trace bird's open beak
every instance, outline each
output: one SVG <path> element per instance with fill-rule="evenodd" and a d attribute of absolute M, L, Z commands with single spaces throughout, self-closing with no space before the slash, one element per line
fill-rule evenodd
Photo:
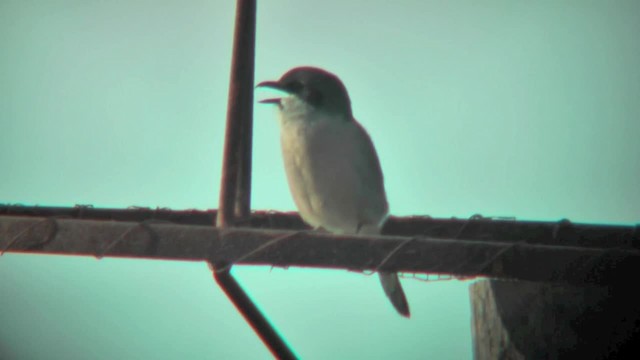
<path fill-rule="evenodd" d="M 271 98 L 267 99 L 259 100 L 258 102 L 262 104 L 281 104 L 281 98 Z"/>
<path fill-rule="evenodd" d="M 283 90 L 282 87 L 279 82 L 275 81 L 262 81 L 264 82 L 260 82 L 256 87 L 256 88 L 260 87 L 264 87 L 271 88 L 279 90 Z"/>
<path fill-rule="evenodd" d="M 281 91 L 286 91 L 280 84 L 279 82 L 275 81 L 263 81 L 256 86 L 256 88 L 264 87 L 265 88 L 270 88 Z M 270 99 L 266 99 L 258 101 L 259 103 L 266 104 L 276 104 L 280 105 L 281 103 L 281 98 L 268 98 Z"/>

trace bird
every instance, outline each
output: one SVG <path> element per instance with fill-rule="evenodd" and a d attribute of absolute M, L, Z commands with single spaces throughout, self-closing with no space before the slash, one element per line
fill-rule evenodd
<path fill-rule="evenodd" d="M 289 186 L 294 202 L 303 220 L 315 229 L 322 229 L 335 234 L 378 235 L 388 216 L 388 205 L 381 166 L 373 142 L 365 129 L 353 116 L 349 94 L 343 82 L 334 74 L 318 67 L 303 66 L 290 69 L 276 81 L 261 81 L 255 88 L 270 88 L 285 93 L 282 97 L 261 100 L 260 103 L 277 105 L 282 155 Z M 397 273 L 378 271 L 379 276 L 384 292 L 400 315 L 410 318 L 410 310 Z"/>

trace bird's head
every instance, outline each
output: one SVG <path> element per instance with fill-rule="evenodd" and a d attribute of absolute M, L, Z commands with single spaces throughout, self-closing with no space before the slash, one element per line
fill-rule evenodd
<path fill-rule="evenodd" d="M 302 105 L 313 111 L 321 112 L 334 115 L 340 115 L 344 116 L 348 119 L 352 118 L 351 106 L 349 96 L 345 87 L 339 78 L 335 75 L 322 69 L 313 67 L 297 67 L 287 71 L 278 81 L 265 81 L 258 84 L 257 87 L 263 87 L 275 89 L 286 93 L 288 96 L 280 98 L 273 98 L 262 100 L 259 103 L 268 104 L 277 104 L 282 112 L 287 112 L 289 107 L 293 107 Z"/>

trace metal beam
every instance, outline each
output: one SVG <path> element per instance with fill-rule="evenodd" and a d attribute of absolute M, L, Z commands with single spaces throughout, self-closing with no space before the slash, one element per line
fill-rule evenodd
<path fill-rule="evenodd" d="M 11 252 L 124 257 L 172 260 L 210 261 L 215 263 L 331 268 L 363 271 L 382 269 L 392 271 L 423 273 L 433 273 L 566 283 L 579 285 L 590 284 L 606 285 L 624 281 L 640 270 L 640 252 L 637 248 L 637 233 L 630 234 L 628 246 L 604 247 L 589 246 L 533 244 L 524 240 L 515 242 L 474 239 L 448 239 L 425 236 L 382 236 L 374 237 L 352 236 L 336 236 L 331 234 L 303 231 L 233 228 L 222 229 L 209 226 L 179 225 L 148 220 L 142 223 L 55 218 L 0 216 L 0 249 Z"/>
<path fill-rule="evenodd" d="M 458 239 L 494 241 L 511 243 L 518 242 L 543 245 L 561 245 L 592 248 L 627 248 L 640 249 L 640 226 L 629 226 L 598 224 L 581 224 L 563 220 L 556 222 L 520 221 L 510 218 L 495 218 L 476 216 L 466 219 L 452 218 L 448 219 L 423 216 L 399 217 L 390 216 L 382 231 L 382 235 L 421 236 L 449 239 Z M 0 215 L 16 216 L 49 217 L 100 220 L 138 222 L 149 221 L 166 222 L 178 225 L 198 225 L 209 226 L 214 223 L 217 216 L 217 210 L 174 210 L 163 208 L 156 209 L 135 207 L 123 209 L 94 208 L 90 206 L 62 207 L 48 207 L 13 205 L 0 205 Z M 295 212 L 254 211 L 249 218 L 244 219 L 236 225 L 243 227 L 254 228 L 300 230 L 309 229 Z"/>
<path fill-rule="evenodd" d="M 254 80 L 255 44 L 256 12 L 256 0 L 237 0 L 234 41 L 228 100 L 223 165 L 220 192 L 220 212 L 217 219 L 218 226 L 232 226 L 236 220 L 250 215 L 251 181 L 252 127 Z"/>

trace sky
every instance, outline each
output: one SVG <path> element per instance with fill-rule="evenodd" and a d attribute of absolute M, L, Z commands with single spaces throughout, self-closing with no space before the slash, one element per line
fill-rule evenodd
<path fill-rule="evenodd" d="M 640 132 L 640 2 L 631 0 L 610 2 L 588 0 L 538 1 L 329 1 L 271 0 L 258 3 L 255 82 L 276 79 L 293 66 L 319 66 L 340 76 L 349 91 L 355 117 L 369 130 L 381 160 L 391 214 L 466 218 L 475 214 L 534 220 L 621 224 L 640 223 L 640 143 L 637 136 Z M 217 208 L 235 8 L 232 1 L 109 0 L 1 0 L 0 5 L 0 199 L 0 203 L 51 206 L 88 205 L 117 208 L 133 206 L 206 209 Z M 176 359 L 183 358 L 266 359 L 269 353 L 213 281 L 205 263 L 8 254 L 0 257 L 0 359 Z M 298 355 L 305 359 L 468 359 L 472 356 L 471 317 L 468 288 L 472 281 L 418 281 L 407 275 L 402 281 L 413 313 L 410 321 L 397 315 L 385 298 L 376 277 L 347 271 L 295 268 L 235 267 L 233 273 Z M 295 210 L 285 178 L 279 147 L 279 131 L 274 108 L 255 104 L 252 209 Z M 257 100 L 273 94 L 258 90 Z"/>

